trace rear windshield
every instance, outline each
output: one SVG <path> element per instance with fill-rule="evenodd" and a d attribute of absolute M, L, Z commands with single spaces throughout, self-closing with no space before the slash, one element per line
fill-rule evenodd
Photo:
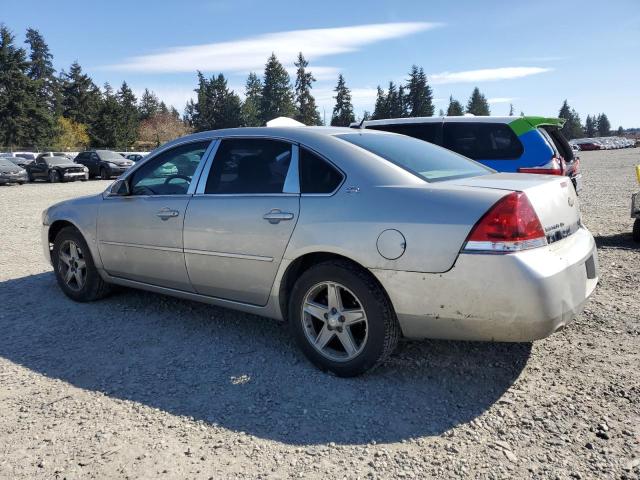
<path fill-rule="evenodd" d="M 475 160 L 506 160 L 519 158 L 523 152 L 523 145 L 510 127 L 502 123 L 458 122 L 449 122 L 444 124 L 443 141 L 443 146 L 455 152 Z"/>
<path fill-rule="evenodd" d="M 350 133 L 335 136 L 338 138 L 358 146 L 395 164 L 429 182 L 434 182 L 481 175 L 494 172 L 493 170 L 467 158 L 427 142 L 406 136 L 386 134 L 382 135 L 358 133 Z"/>

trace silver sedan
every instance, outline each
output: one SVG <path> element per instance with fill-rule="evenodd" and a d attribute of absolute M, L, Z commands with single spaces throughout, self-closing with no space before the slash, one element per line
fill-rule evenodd
<path fill-rule="evenodd" d="M 598 282 L 597 254 L 593 237 L 581 223 L 575 190 L 565 177 L 499 173 L 442 148 L 406 136 L 368 130 L 308 127 L 234 129 L 199 133 L 165 144 L 126 172 L 102 194 L 59 203 L 43 212 L 42 240 L 46 257 L 52 262 L 60 288 L 75 301 L 92 301 L 107 295 L 111 285 L 123 285 L 232 308 L 288 322 L 301 349 L 316 366 L 342 376 L 357 375 L 381 363 L 394 350 L 400 337 L 508 341 L 529 341 L 542 338 L 564 327 L 582 308 Z"/>

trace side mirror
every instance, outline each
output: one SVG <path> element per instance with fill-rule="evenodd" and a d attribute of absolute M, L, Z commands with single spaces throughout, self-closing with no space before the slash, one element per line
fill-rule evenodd
<path fill-rule="evenodd" d="M 125 179 L 120 179 L 115 181 L 110 190 L 110 196 L 128 196 L 131 194 L 129 184 Z"/>

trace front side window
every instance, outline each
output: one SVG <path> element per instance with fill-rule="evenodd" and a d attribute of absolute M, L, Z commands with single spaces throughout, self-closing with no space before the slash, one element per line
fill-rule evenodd
<path fill-rule="evenodd" d="M 131 195 L 179 195 L 187 193 L 195 172 L 201 159 L 209 145 L 211 141 L 202 141 L 178 146 L 164 152 L 145 164 L 133 173 L 130 185 Z"/>
<path fill-rule="evenodd" d="M 239 139 L 223 139 L 214 158 L 213 165 L 206 184 L 205 194 L 265 194 L 282 193 L 292 155 L 292 145 L 287 142 L 268 139 Z"/>
<path fill-rule="evenodd" d="M 492 169 L 485 167 L 478 163 L 443 148 L 411 137 L 399 135 L 366 133 L 351 133 L 347 134 L 336 135 L 336 137 L 362 148 L 399 166 L 428 182 L 433 182 L 475 176 L 492 173 Z"/>
<path fill-rule="evenodd" d="M 517 159 L 523 154 L 523 148 L 521 142 L 510 127 L 506 124 L 500 123 L 450 122 L 444 124 L 443 146 L 455 152 L 475 160 L 486 160 Z"/>
<path fill-rule="evenodd" d="M 300 149 L 299 167 L 300 191 L 303 194 L 325 194 L 332 193 L 340 184 L 343 178 L 342 174 L 334 167 L 317 155 L 302 147 Z"/>

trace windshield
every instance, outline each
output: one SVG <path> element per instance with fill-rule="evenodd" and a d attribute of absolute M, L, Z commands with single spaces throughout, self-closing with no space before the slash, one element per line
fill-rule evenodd
<path fill-rule="evenodd" d="M 433 182 L 482 175 L 494 172 L 495 171 L 463 156 L 427 142 L 403 135 L 384 134 L 350 133 L 335 136 L 338 138 L 358 146 L 395 164 L 429 182 Z"/>
<path fill-rule="evenodd" d="M 0 167 L 8 167 L 15 168 L 16 166 L 16 164 L 15 164 L 9 160 L 8 160 L 4 158 L 0 158 Z"/>
<path fill-rule="evenodd" d="M 106 150 L 102 150 L 97 152 L 99 156 L 101 160 L 123 160 L 123 156 L 115 152 Z"/>
<path fill-rule="evenodd" d="M 48 164 L 55 165 L 67 164 L 72 163 L 69 159 L 60 157 L 49 157 L 45 159 Z"/>

